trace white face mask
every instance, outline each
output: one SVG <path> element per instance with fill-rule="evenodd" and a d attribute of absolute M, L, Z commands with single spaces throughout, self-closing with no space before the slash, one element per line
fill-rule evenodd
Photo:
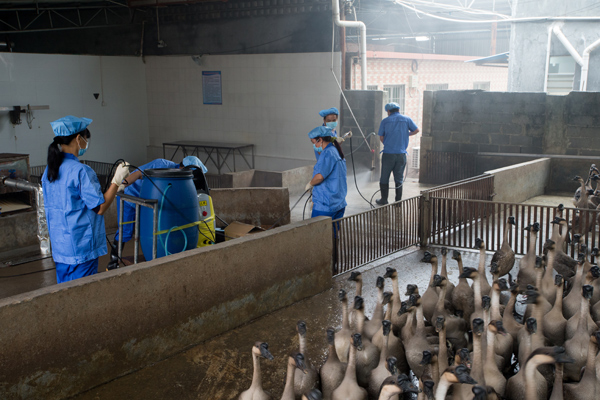
<path fill-rule="evenodd" d="M 82 136 L 80 137 L 86 142 L 86 146 L 85 148 L 81 148 L 78 141 L 79 150 L 78 153 L 78 157 L 80 157 L 84 155 L 87 150 L 89 146 L 89 142 Z"/>

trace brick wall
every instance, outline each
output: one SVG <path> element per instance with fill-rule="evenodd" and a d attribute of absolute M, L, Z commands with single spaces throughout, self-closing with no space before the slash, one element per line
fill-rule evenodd
<path fill-rule="evenodd" d="M 495 153 L 508 153 L 547 154 L 571 156 L 600 156 L 600 92 L 572 92 L 566 96 L 549 96 L 544 93 L 521 93 L 466 91 L 424 92 L 423 136 L 421 142 L 421 157 L 427 157 L 427 152 L 476 153 L 488 152 Z M 592 159 L 553 158 L 549 190 L 553 191 L 574 190 L 571 178 L 575 175 L 586 174 Z M 520 157 L 477 155 L 478 173 L 488 170 L 528 160 Z M 421 167 L 420 178 L 421 182 L 428 182 L 430 172 Z"/>

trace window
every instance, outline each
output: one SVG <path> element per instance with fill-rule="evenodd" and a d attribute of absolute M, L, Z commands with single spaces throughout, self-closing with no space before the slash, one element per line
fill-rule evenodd
<path fill-rule="evenodd" d="M 378 85 L 367 85 L 367 90 L 378 90 Z"/>
<path fill-rule="evenodd" d="M 383 91 L 387 92 L 388 96 L 388 102 L 395 102 L 400 105 L 400 113 L 404 114 L 405 94 L 405 85 L 383 85 Z"/>
<path fill-rule="evenodd" d="M 447 90 L 448 90 L 449 86 L 449 84 L 448 83 L 445 83 L 441 84 L 427 84 L 426 86 L 426 90 L 428 91 Z"/>
<path fill-rule="evenodd" d="M 548 69 L 547 84 L 547 93 L 554 95 L 565 95 L 573 90 L 574 78 L 576 67 L 576 61 L 570 56 L 550 56 Z"/>
<path fill-rule="evenodd" d="M 478 90 L 490 91 L 490 82 L 474 82 L 473 85 L 473 89 Z"/>

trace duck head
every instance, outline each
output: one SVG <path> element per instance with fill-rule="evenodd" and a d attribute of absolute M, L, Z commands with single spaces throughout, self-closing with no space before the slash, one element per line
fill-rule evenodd
<path fill-rule="evenodd" d="M 253 348 L 253 353 L 258 356 L 262 357 L 268 360 L 272 360 L 274 359 L 273 355 L 269 352 L 269 348 L 268 343 L 264 342 L 256 342 Z"/>
<path fill-rule="evenodd" d="M 351 272 L 351 274 L 349 278 L 348 277 L 348 281 L 352 281 L 357 282 L 360 280 L 362 280 L 362 276 L 361 272 Z"/>
<path fill-rule="evenodd" d="M 471 369 L 471 362 L 470 353 L 468 349 L 466 348 L 462 348 L 460 349 L 459 349 L 455 356 L 456 364 L 464 365 L 468 368 Z"/>
<path fill-rule="evenodd" d="M 415 293 L 418 293 L 418 286 L 413 284 L 408 284 L 407 287 L 405 295 L 408 296 L 409 296 Z"/>
<path fill-rule="evenodd" d="M 462 260 L 461 259 L 461 253 L 457 250 L 453 250 L 452 255 L 452 259 L 458 261 Z"/>
<path fill-rule="evenodd" d="M 476 238 L 475 243 L 475 247 L 473 248 L 480 249 L 485 249 L 485 245 L 484 241 L 480 238 Z"/>
<path fill-rule="evenodd" d="M 437 262 L 437 257 L 436 255 L 429 252 L 430 251 L 425 251 L 424 254 L 423 258 L 419 261 L 429 263 Z"/>
<path fill-rule="evenodd" d="M 526 362 L 535 358 L 540 360 L 543 364 L 564 363 L 573 363 L 575 360 L 567 355 L 564 347 L 558 346 L 553 347 L 542 347 L 535 350 L 531 353 Z"/>
<path fill-rule="evenodd" d="M 488 310 L 490 309 L 491 304 L 491 300 L 490 296 L 485 295 L 483 296 L 482 297 L 482 308 L 487 311 Z"/>
<path fill-rule="evenodd" d="M 384 278 L 393 278 L 397 276 L 397 272 L 396 269 L 389 267 L 386 268 L 386 273 L 384 274 Z"/>
<path fill-rule="evenodd" d="M 448 249 L 446 247 L 442 247 L 441 250 L 441 254 L 444 256 L 446 256 L 448 252 Z"/>
<path fill-rule="evenodd" d="M 486 400 L 488 397 L 486 388 L 485 388 L 481 386 L 473 386 L 472 391 L 474 395 L 473 400 Z"/>
<path fill-rule="evenodd" d="M 493 275 L 497 275 L 499 272 L 499 267 L 498 263 L 494 262 L 493 261 L 490 265 L 490 270 Z"/>
<path fill-rule="evenodd" d="M 564 279 L 562 275 L 558 274 L 557 273 L 554 280 L 555 286 L 560 287 L 563 285 Z"/>
<path fill-rule="evenodd" d="M 435 382 L 430 380 L 425 380 L 427 381 L 423 381 L 423 392 L 428 400 L 433 400 L 435 399 L 434 388 Z"/>
<path fill-rule="evenodd" d="M 305 322 L 301 320 L 297 322 L 296 329 L 300 336 L 305 336 L 307 331 L 307 327 Z"/>
<path fill-rule="evenodd" d="M 414 386 L 412 382 L 408 376 L 404 374 L 399 374 L 396 379 L 396 385 L 402 389 L 403 393 L 420 393 L 420 389 Z"/>
<path fill-rule="evenodd" d="M 326 332 L 327 332 L 327 341 L 329 345 L 335 345 L 335 329 L 331 327 L 329 327 Z"/>
<path fill-rule="evenodd" d="M 359 310 L 363 310 L 364 308 L 364 299 L 360 296 L 355 296 L 354 301 L 354 309 Z"/>
<path fill-rule="evenodd" d="M 432 287 L 442 287 L 446 285 L 446 278 L 440 275 L 436 274 L 433 278 Z"/>
<path fill-rule="evenodd" d="M 387 357 L 385 366 L 388 371 L 393 375 L 396 375 L 398 371 L 397 368 L 397 360 L 395 357 L 391 356 L 389 357 Z"/>
<path fill-rule="evenodd" d="M 391 292 L 384 292 L 383 295 L 383 299 L 382 304 L 385 305 L 391 303 L 393 300 L 393 293 Z"/>
<path fill-rule="evenodd" d="M 505 337 L 507 333 L 505 329 L 501 320 L 493 320 L 489 323 L 488 327 L 491 331 L 497 334 L 499 334 Z"/>
<path fill-rule="evenodd" d="M 460 278 L 464 278 L 475 279 L 475 278 L 478 274 L 478 273 L 477 269 L 472 268 L 468 267 L 466 267 L 463 269 L 463 273 L 458 277 Z"/>
<path fill-rule="evenodd" d="M 509 287 L 507 282 L 505 278 L 499 278 L 495 283 L 496 286 L 497 284 L 498 290 L 503 291 L 509 290 Z"/>
<path fill-rule="evenodd" d="M 537 321 L 535 318 L 531 317 L 529 317 L 526 321 L 526 329 L 529 334 L 535 334 L 537 331 Z"/>
<path fill-rule="evenodd" d="M 363 350 L 362 345 L 362 338 L 361 334 L 357 333 L 356 333 L 352 335 L 352 343 L 355 348 L 359 351 L 361 351 Z"/>
<path fill-rule="evenodd" d="M 472 328 L 473 334 L 479 335 L 480 337 L 484 330 L 484 323 L 483 319 L 479 318 L 475 318 L 472 322 Z"/>
<path fill-rule="evenodd" d="M 397 314 L 399 316 L 400 316 L 407 312 L 409 305 L 407 301 L 402 301 L 401 304 L 401 306 Z"/>
<path fill-rule="evenodd" d="M 445 325 L 445 317 L 443 316 L 439 316 L 436 318 L 435 325 L 435 329 L 438 333 L 444 329 Z"/>
<path fill-rule="evenodd" d="M 294 353 L 289 357 L 293 358 L 296 368 L 300 370 L 305 374 L 309 371 L 306 364 L 304 355 L 302 353 L 296 352 L 298 353 Z"/>
<path fill-rule="evenodd" d="M 577 175 L 573 178 L 571 179 L 574 181 L 584 182 L 583 181 L 583 179 L 578 175 Z"/>
<path fill-rule="evenodd" d="M 515 217 L 513 216 L 509 216 L 507 222 L 511 225 L 516 225 Z"/>
<path fill-rule="evenodd" d="M 383 334 L 384 336 L 388 336 L 391 330 L 392 325 L 390 320 L 383 320 L 382 323 L 382 328 Z"/>
<path fill-rule="evenodd" d="M 383 289 L 384 287 L 385 279 L 383 277 L 379 276 L 378 275 L 376 282 L 376 287 L 380 289 Z"/>
<path fill-rule="evenodd" d="M 586 300 L 590 300 L 592 298 L 593 294 L 593 289 L 594 289 L 592 285 L 584 285 L 582 288 L 582 295 Z"/>
<path fill-rule="evenodd" d="M 469 375 L 469 371 L 466 367 L 462 365 L 457 365 L 454 370 L 454 374 L 458 380 L 459 383 L 466 384 L 474 385 L 478 383 Z"/>
<path fill-rule="evenodd" d="M 343 301 L 347 301 L 347 295 L 345 290 L 344 289 L 340 289 L 338 293 L 338 299 L 343 302 Z"/>
<path fill-rule="evenodd" d="M 422 352 L 422 360 L 420 361 L 420 365 L 428 365 L 432 362 L 432 358 L 433 356 L 431 352 L 427 350 L 426 350 Z"/>

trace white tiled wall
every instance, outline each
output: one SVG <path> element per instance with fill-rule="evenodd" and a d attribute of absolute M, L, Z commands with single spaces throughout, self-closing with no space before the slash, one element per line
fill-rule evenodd
<path fill-rule="evenodd" d="M 0 112 L 0 153 L 21 153 L 30 154 L 30 165 L 46 164 L 47 147 L 54 137 L 49 122 L 67 115 L 84 116 L 94 120 L 90 127 L 92 138 L 89 149 L 84 158 L 89 160 L 111 162 L 121 157 L 135 164 L 146 162 L 146 147 L 148 143 L 148 113 L 146 89 L 145 66 L 140 58 L 0 53 L 0 107 L 19 105 L 48 105 L 51 109 L 35 111 L 32 129 L 28 127 L 22 114 L 23 124 L 14 126 L 10 123 L 8 112 Z M 92 93 L 101 93 L 103 84 L 105 106 L 101 97 L 95 99 Z"/>
<path fill-rule="evenodd" d="M 188 56 L 146 58 L 146 73 L 148 100 L 149 158 L 162 156 L 162 143 L 166 141 L 185 140 L 255 144 L 256 169 L 283 170 L 314 163 L 314 152 L 306 134 L 313 128 L 322 124 L 322 119 L 318 114 L 318 110 L 340 105 L 340 92 L 331 71 L 332 58 L 330 53 L 303 53 L 299 54 L 278 54 L 203 56 L 201 67 Z M 204 105 L 202 94 L 202 71 L 222 71 L 223 105 Z M 337 52 L 334 58 L 334 70 L 339 72 L 340 56 Z"/>

